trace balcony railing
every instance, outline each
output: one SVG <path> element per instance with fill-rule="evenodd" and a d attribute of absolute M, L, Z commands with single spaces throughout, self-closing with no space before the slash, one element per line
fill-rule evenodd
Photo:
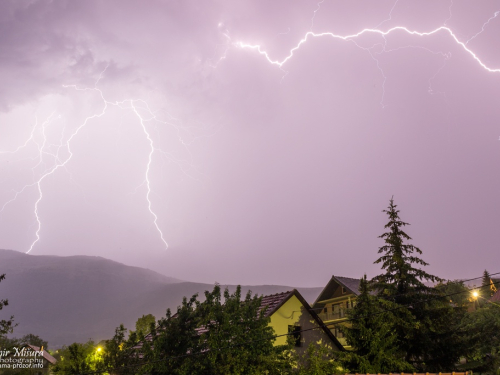
<path fill-rule="evenodd" d="M 324 321 L 336 320 L 339 319 L 346 318 L 347 316 L 346 311 L 342 310 L 340 311 L 335 313 L 329 312 L 325 313 L 323 312 L 318 314 L 320 318 Z"/>

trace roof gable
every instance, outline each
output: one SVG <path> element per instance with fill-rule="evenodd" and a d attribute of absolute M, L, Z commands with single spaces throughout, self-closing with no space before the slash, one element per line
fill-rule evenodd
<path fill-rule="evenodd" d="M 265 312 L 265 317 L 270 317 L 276 312 L 293 296 L 297 298 L 303 306 L 305 311 L 307 311 L 314 320 L 318 326 L 331 340 L 335 344 L 339 350 L 344 350 L 343 346 L 333 334 L 326 326 L 316 313 L 302 296 L 295 288 L 291 291 L 285 292 L 272 295 L 264 296 L 262 298 L 260 310 L 267 308 Z"/>
<path fill-rule="evenodd" d="M 357 296 L 358 294 L 359 296 L 360 279 L 356 279 L 352 278 L 344 277 L 337 276 L 336 279 L 346 288 L 351 292 Z"/>
<path fill-rule="evenodd" d="M 340 287 L 344 287 L 350 294 L 354 294 L 355 296 L 359 296 L 359 291 L 360 279 L 351 278 L 332 275 L 330 280 L 319 295 L 313 305 L 314 306 L 320 301 L 330 299 L 334 294 L 336 290 Z"/>
<path fill-rule="evenodd" d="M 263 296 L 261 301 L 261 305 L 258 310 L 259 314 L 261 310 L 265 309 L 264 317 L 269 317 L 277 311 L 287 300 L 291 298 L 294 294 L 295 288 L 294 290 L 275 294 Z"/>

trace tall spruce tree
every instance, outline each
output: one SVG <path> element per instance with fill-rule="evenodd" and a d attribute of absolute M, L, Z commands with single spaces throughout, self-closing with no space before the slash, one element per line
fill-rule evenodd
<path fill-rule="evenodd" d="M 382 255 L 373 263 L 380 264 L 384 272 L 371 280 L 372 286 L 379 297 L 394 303 L 400 307 L 393 312 L 399 319 L 394 319 L 393 328 L 399 346 L 405 353 L 405 360 L 413 365 L 417 370 L 434 371 L 451 370 L 460 357 L 462 348 L 460 340 L 449 340 L 459 323 L 459 317 L 444 294 L 437 289 L 427 285 L 423 282 L 439 282 L 443 279 L 425 272 L 421 267 L 429 265 L 418 256 L 423 253 L 419 248 L 407 242 L 412 238 L 402 229 L 409 224 L 399 218 L 399 211 L 392 198 L 388 207 L 384 212 L 388 215 L 389 220 L 385 227 L 387 231 L 380 236 L 386 243 L 377 252 Z M 401 324 L 405 319 L 407 312 L 413 316 L 413 325 Z"/>
<path fill-rule="evenodd" d="M 482 283 L 481 294 L 486 298 L 490 298 L 497 290 L 497 289 L 488 271 L 485 269 L 483 274 Z"/>
<path fill-rule="evenodd" d="M 378 237 L 385 240 L 385 245 L 379 248 L 378 254 L 383 254 L 373 263 L 380 264 L 385 273 L 377 276 L 372 279 L 373 288 L 377 291 L 378 295 L 392 300 L 398 304 L 408 304 L 413 302 L 417 299 L 435 293 L 435 289 L 425 285 L 423 281 L 434 282 L 443 281 L 439 277 L 431 275 L 420 268 L 413 267 L 415 265 L 425 266 L 429 265 L 415 254 L 422 254 L 422 251 L 414 245 L 405 243 L 406 241 L 411 240 L 411 237 L 403 231 L 403 227 L 409 224 L 402 221 L 399 217 L 399 210 L 396 209 L 393 198 L 391 198 L 389 206 L 387 210 L 382 210 L 389 216 L 389 221 L 384 227 L 389 230 Z"/>
<path fill-rule="evenodd" d="M 489 272 L 485 269 L 483 273 L 482 282 L 482 286 L 488 286 L 490 284 L 491 278 Z"/>

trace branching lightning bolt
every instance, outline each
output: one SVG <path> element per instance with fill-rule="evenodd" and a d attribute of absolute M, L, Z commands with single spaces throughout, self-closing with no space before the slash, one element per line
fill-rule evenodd
<path fill-rule="evenodd" d="M 105 115 L 110 106 L 114 106 L 124 110 L 129 110 L 138 118 L 138 122 L 144 135 L 149 147 L 148 157 L 144 175 L 145 180 L 147 207 L 153 219 L 154 225 L 165 248 L 168 249 L 168 244 L 158 222 L 158 216 L 153 209 L 153 205 L 151 199 L 152 189 L 150 177 L 154 154 L 158 152 L 169 160 L 177 163 L 180 169 L 185 173 L 182 163 L 186 163 L 188 161 L 175 159 L 171 154 L 156 147 L 151 132 L 148 128 L 147 123 L 152 121 L 176 127 L 178 140 L 185 146 L 187 145 L 181 135 L 179 126 L 171 122 L 160 120 L 151 109 L 144 99 L 128 99 L 114 102 L 107 100 L 98 85 L 103 76 L 105 69 L 96 81 L 93 87 L 80 88 L 75 85 L 64 85 L 65 88 L 81 91 L 92 91 L 98 94 L 102 102 L 102 107 L 98 112 L 86 117 L 82 123 L 63 141 L 65 134 L 61 134 L 59 144 L 50 144 L 47 140 L 46 129 L 56 117 L 53 113 L 40 125 L 37 121 L 28 138 L 25 142 L 14 150 L 0 152 L 0 154 L 15 154 L 32 143 L 36 144 L 37 156 L 33 159 L 37 159 L 36 165 L 32 168 L 33 182 L 14 192 L 13 197 L 7 200 L 0 209 L 0 213 L 28 189 L 35 187 L 38 195 L 34 205 L 34 218 L 37 226 L 34 239 L 26 253 L 30 253 L 41 238 L 42 221 L 39 212 L 39 206 L 43 199 L 43 183 L 50 176 L 54 174 L 60 169 L 65 169 L 73 157 L 72 142 L 85 127 L 92 121 Z M 61 156 L 62 150 L 68 154 Z M 35 172 L 41 168 L 40 174 Z M 50 163 L 45 160 L 50 157 Z"/>
<path fill-rule="evenodd" d="M 343 35 L 327 32 L 316 33 L 311 30 L 307 32 L 301 40 L 291 49 L 286 57 L 281 60 L 273 59 L 268 51 L 263 49 L 261 45 L 255 44 L 250 44 L 239 41 L 233 44 L 241 49 L 247 49 L 255 51 L 262 56 L 272 65 L 274 65 L 284 72 L 282 79 L 289 73 L 282 68 L 288 61 L 292 59 L 297 51 L 311 38 L 317 38 L 328 37 L 354 43 L 357 47 L 366 51 L 374 61 L 383 78 L 382 87 L 382 95 L 380 103 L 384 109 L 385 85 L 387 79 L 376 55 L 386 52 L 390 52 L 394 50 L 387 50 L 386 46 L 387 42 L 386 37 L 390 34 L 401 31 L 409 35 L 416 35 L 422 37 L 431 36 L 440 32 L 445 32 L 484 69 L 492 73 L 500 73 L 500 68 L 493 68 L 486 65 L 472 50 L 467 47 L 467 44 L 482 33 L 491 20 L 497 17 L 500 12 L 498 10 L 493 16 L 484 23 L 481 30 L 465 42 L 461 41 L 449 27 L 443 26 L 437 28 L 431 31 L 421 32 L 415 30 L 411 30 L 403 26 L 396 26 L 384 31 L 378 28 L 366 28 L 354 34 Z M 383 39 L 383 43 L 377 43 L 369 47 L 363 47 L 356 42 L 356 39 L 366 34 L 373 34 L 380 35 Z M 445 57 L 445 61 L 439 70 L 429 81 L 429 92 L 433 92 L 430 83 L 435 76 L 443 69 L 446 62 L 451 56 L 449 53 L 437 52 L 432 51 L 424 47 L 406 46 L 413 48 L 422 48 L 434 54 L 440 54 Z M 389 18 L 381 22 L 379 26 L 392 19 L 392 13 L 398 2 L 397 0 L 391 9 Z M 311 22 L 311 28 L 312 30 L 314 18 L 322 2 L 320 2 L 314 12 Z M 374 52 L 373 49 L 378 45 L 383 47 L 380 52 Z"/>
<path fill-rule="evenodd" d="M 311 32 L 314 26 L 314 20 L 316 16 L 316 13 L 320 10 L 321 6 L 325 0 L 322 0 L 317 4 L 317 8 L 313 11 L 313 15 L 311 19 L 311 23 L 310 30 Z"/>
<path fill-rule="evenodd" d="M 389 14 L 388 18 L 382 21 L 376 26 L 374 28 L 376 29 L 380 27 L 380 26 L 386 22 L 388 22 L 392 20 L 392 13 L 397 5 L 399 1 L 400 0 L 396 0 L 391 9 L 389 13 Z"/>
<path fill-rule="evenodd" d="M 493 16 L 488 19 L 483 25 L 480 31 L 478 32 L 466 41 L 465 44 L 466 45 L 482 33 L 483 33 L 488 24 L 495 18 L 500 14 L 500 11 L 496 11 Z"/>
<path fill-rule="evenodd" d="M 43 184 L 46 179 L 61 169 L 67 170 L 67 165 L 73 159 L 72 142 L 84 128 L 92 121 L 105 115 L 109 107 L 113 106 L 126 110 L 130 110 L 137 118 L 149 146 L 148 156 L 144 176 L 144 184 L 147 190 L 146 197 L 148 210 L 152 217 L 154 225 L 164 246 L 168 249 L 168 244 L 158 222 L 158 216 L 154 211 L 151 199 L 152 189 L 150 175 L 155 152 L 177 163 L 184 172 L 181 162 L 167 152 L 155 146 L 154 137 L 149 129 L 148 122 L 153 121 L 174 126 L 172 123 L 159 120 L 144 99 L 129 99 L 113 102 L 107 100 L 98 85 L 106 69 L 99 75 L 93 87 L 81 88 L 74 85 L 63 86 L 79 91 L 92 91 L 98 94 L 102 102 L 102 109 L 88 117 L 65 139 L 63 130 L 58 144 L 53 144 L 48 141 L 46 130 L 56 118 L 53 112 L 41 125 L 37 120 L 26 141 L 12 151 L 0 151 L 0 154 L 15 154 L 32 144 L 36 144 L 37 156 L 31 159 L 39 161 L 32 168 L 33 182 L 13 192 L 13 196 L 1 206 L 0 213 L 28 189 L 35 188 L 37 192 L 37 198 L 34 204 L 34 214 L 37 226 L 34 239 L 26 253 L 30 253 L 39 241 L 42 227 L 42 223 L 39 213 L 39 206 L 43 199 Z M 314 11 L 311 20 L 310 28 L 284 58 L 280 60 L 275 58 L 259 44 L 251 44 L 241 41 L 233 42 L 228 31 L 222 23 L 218 24 L 225 42 L 216 47 L 216 55 L 220 46 L 224 46 L 224 51 L 215 64 L 211 64 L 212 68 L 216 68 L 220 62 L 227 58 L 227 53 L 231 47 L 255 51 L 270 64 L 276 66 L 286 74 L 283 66 L 295 56 L 299 49 L 311 39 L 327 37 L 353 43 L 358 47 L 369 53 L 383 77 L 381 105 L 383 105 L 386 76 L 376 56 L 403 48 L 421 48 L 431 53 L 443 55 L 444 62 L 437 72 L 429 79 L 429 93 L 435 93 L 432 88 L 431 82 L 444 67 L 451 54 L 442 52 L 437 52 L 421 46 L 406 46 L 393 49 L 387 49 L 387 37 L 398 32 L 413 36 L 428 37 L 440 33 L 445 33 L 485 70 L 491 73 L 500 73 L 500 68 L 491 67 L 484 63 L 474 51 L 468 47 L 469 43 L 483 33 L 491 22 L 498 17 L 500 11 L 496 11 L 483 25 L 481 29 L 466 41 L 460 40 L 447 23 L 452 17 L 451 9 L 454 4 L 451 0 L 449 8 L 449 16 L 444 25 L 429 31 L 424 32 L 410 29 L 403 26 L 395 26 L 385 30 L 381 29 L 382 24 L 392 20 L 392 13 L 400 0 L 395 0 L 388 17 L 373 28 L 366 28 L 354 34 L 343 35 L 330 32 L 324 32 L 318 33 L 313 31 L 315 17 L 325 0 L 321 0 Z M 368 34 L 377 35 L 382 38 L 381 42 L 365 47 L 356 41 L 361 37 Z M 184 141 L 178 132 L 179 139 L 184 146 Z"/>
<path fill-rule="evenodd" d="M 329 37 L 346 41 L 351 41 L 365 34 L 377 34 L 384 37 L 397 31 L 402 31 L 410 35 L 425 36 L 430 36 L 441 31 L 447 32 L 457 44 L 461 46 L 464 50 L 476 60 L 481 67 L 490 72 L 500 72 L 500 68 L 492 68 L 487 66 L 472 50 L 467 47 L 466 42 L 460 41 L 450 28 L 443 26 L 427 32 L 420 32 L 401 26 L 396 26 L 384 31 L 377 29 L 364 29 L 357 33 L 348 35 L 343 35 L 335 34 L 331 32 L 315 33 L 311 31 L 307 32 L 304 37 L 300 40 L 296 46 L 292 48 L 287 56 L 282 60 L 273 59 L 268 52 L 263 49 L 261 45 L 254 45 L 241 42 L 234 43 L 236 46 L 245 49 L 255 50 L 267 60 L 270 64 L 275 65 L 281 68 L 294 56 L 295 52 L 299 50 L 301 46 L 307 42 L 309 38 L 314 38 Z"/>
<path fill-rule="evenodd" d="M 42 223 L 39 214 L 39 205 L 43 198 L 43 193 L 42 184 L 45 179 L 53 174 L 58 170 L 65 167 L 73 157 L 73 153 L 71 149 L 71 145 L 72 141 L 87 124 L 90 120 L 100 117 L 105 114 L 108 102 L 104 101 L 105 105 L 101 112 L 88 117 L 85 120 L 69 137 L 65 144 L 66 151 L 68 152 L 68 156 L 63 160 L 60 159 L 59 154 L 59 150 L 63 145 L 59 146 L 55 154 L 49 151 L 50 145 L 47 147 L 47 137 L 45 132 L 46 126 L 52 119 L 53 113 L 49 118 L 42 126 L 42 140 L 41 144 L 37 144 L 39 155 L 39 161 L 32 169 L 34 175 L 35 168 L 44 165 L 44 156 L 51 155 L 54 159 L 54 163 L 51 167 L 47 168 L 42 172 L 40 177 L 36 179 L 34 183 L 24 186 L 21 190 L 16 192 L 14 198 L 5 203 L 0 211 L 3 211 L 7 205 L 12 202 L 29 187 L 35 186 L 39 194 L 34 206 L 34 213 L 37 225 L 37 228 L 35 234 L 35 239 L 30 246 L 26 253 L 30 253 L 34 247 L 40 240 L 40 232 L 42 227 Z M 30 137 L 22 147 L 25 147 L 33 138 L 33 131 Z M 102 97 L 100 90 L 95 89 L 99 91 Z"/>

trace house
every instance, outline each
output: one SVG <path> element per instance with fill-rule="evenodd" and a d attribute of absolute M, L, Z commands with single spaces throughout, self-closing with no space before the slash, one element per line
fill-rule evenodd
<path fill-rule="evenodd" d="M 343 350 L 342 345 L 327 327 L 323 323 L 316 313 L 297 290 L 295 289 L 291 291 L 265 296 L 263 295 L 260 310 L 265 309 L 265 316 L 270 319 L 269 325 L 273 328 L 277 337 L 273 345 L 284 345 L 287 341 L 287 334 L 291 332 L 295 342 L 295 350 L 298 354 L 302 354 L 306 350 L 310 343 L 321 343 L 329 346 L 336 350 Z"/>
<path fill-rule="evenodd" d="M 330 347 L 334 350 L 342 351 L 345 349 L 333 334 L 325 325 L 316 313 L 297 290 L 295 289 L 286 292 L 263 296 L 261 302 L 258 312 L 264 310 L 264 316 L 270 319 L 269 325 L 273 328 L 276 336 L 275 345 L 285 345 L 290 332 L 295 340 L 295 351 L 300 355 L 306 350 L 310 343 L 319 343 Z M 203 326 L 195 330 L 199 336 L 207 330 Z M 145 338 L 146 341 L 152 342 L 152 335 L 148 334 Z M 141 350 L 143 344 L 139 343 L 133 348 Z M 177 314 L 173 314 L 172 319 L 176 318 Z M 140 353 L 138 357 L 143 357 Z"/>
<path fill-rule="evenodd" d="M 339 328 L 341 325 L 346 324 L 347 318 L 347 311 L 355 306 L 356 300 L 359 294 L 360 279 L 336 276 L 332 276 L 329 282 L 324 288 L 314 303 L 312 307 L 324 323 L 338 340 L 346 349 L 350 348 L 347 344 L 345 339 Z"/>

